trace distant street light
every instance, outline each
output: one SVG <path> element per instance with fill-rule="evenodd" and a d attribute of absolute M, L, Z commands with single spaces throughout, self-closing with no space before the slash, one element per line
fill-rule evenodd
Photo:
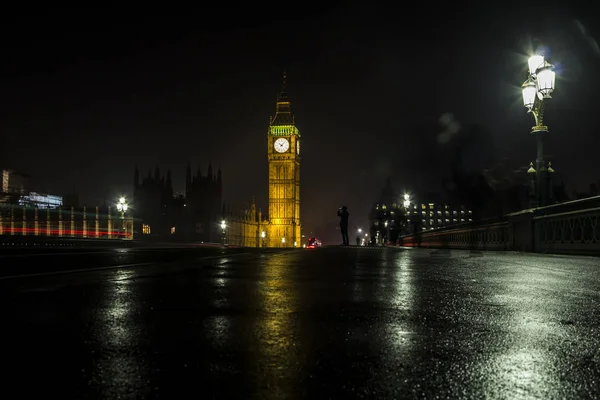
<path fill-rule="evenodd" d="M 267 232 L 263 231 L 261 232 L 262 246 L 263 247 L 265 247 L 265 243 L 266 233 Z"/>
<path fill-rule="evenodd" d="M 544 142 L 545 136 L 548 132 L 548 127 L 544 125 L 543 121 L 545 100 L 552 98 L 551 95 L 555 88 L 555 73 L 552 65 L 545 60 L 543 55 L 532 55 L 528 61 L 528 78 L 522 85 L 522 93 L 524 106 L 527 108 L 527 112 L 533 115 L 535 121 L 535 125 L 531 131 L 531 135 L 536 136 L 537 144 L 537 151 L 536 168 L 534 169 L 532 165 L 528 172 L 536 175 L 533 192 L 534 192 L 537 206 L 543 206 L 548 204 L 551 199 L 551 183 L 549 174 L 554 172 L 550 163 L 546 166 L 544 160 Z"/>
<path fill-rule="evenodd" d="M 357 246 L 361 246 L 363 241 L 365 240 L 361 238 L 362 229 L 360 228 L 358 228 L 357 231 L 356 242 Z"/>
<path fill-rule="evenodd" d="M 128 205 L 125 198 L 124 197 L 120 197 L 118 202 L 116 206 L 118 211 L 122 213 L 124 215 L 128 208 Z"/>
<path fill-rule="evenodd" d="M 220 226 L 222 230 L 222 242 L 224 246 L 226 243 L 226 232 L 227 224 L 225 220 L 222 220 Z"/>
<path fill-rule="evenodd" d="M 128 209 L 128 205 L 125 198 L 124 197 L 120 197 L 116 205 L 117 209 L 121 214 L 122 227 L 121 228 L 124 234 L 126 233 L 125 224 L 125 214 Z"/>
<path fill-rule="evenodd" d="M 410 195 L 408 194 L 404 194 L 404 198 L 403 205 L 407 210 L 410 205 Z"/>

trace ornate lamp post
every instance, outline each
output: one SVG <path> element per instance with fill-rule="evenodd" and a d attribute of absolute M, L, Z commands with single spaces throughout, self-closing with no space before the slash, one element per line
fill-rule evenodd
<path fill-rule="evenodd" d="M 551 190 L 550 173 L 554 172 L 550 163 L 547 168 L 544 161 L 544 142 L 545 136 L 548 132 L 548 127 L 544 125 L 543 119 L 544 115 L 544 101 L 552 98 L 551 95 L 555 88 L 555 73 L 552 65 L 545 60 L 543 55 L 534 55 L 528 59 L 528 79 L 522 84 L 522 93 L 524 106 L 527 108 L 527 112 L 533 115 L 536 125 L 532 127 L 531 134 L 536 137 L 537 145 L 537 151 L 536 168 L 530 168 L 528 172 L 535 175 L 535 182 L 532 183 L 536 201 L 536 206 L 543 206 L 548 204 L 551 199 Z"/>
<path fill-rule="evenodd" d="M 411 213 L 409 209 L 411 202 L 410 195 L 406 192 L 403 197 L 403 205 L 405 213 L 405 217 L 406 219 L 404 223 L 403 231 L 407 233 L 408 227 L 408 222 L 407 222 L 410 218 Z"/>
<path fill-rule="evenodd" d="M 267 232 L 263 231 L 261 233 L 262 246 L 263 248 L 265 247 L 265 243 L 266 233 Z"/>
<path fill-rule="evenodd" d="M 120 196 L 119 200 L 116 205 L 117 209 L 121 214 L 122 227 L 121 228 L 124 234 L 126 233 L 125 220 L 125 214 L 128 209 L 128 205 L 125 198 Z"/>
<path fill-rule="evenodd" d="M 222 220 L 220 224 L 221 230 L 222 228 L 222 241 L 223 245 L 226 245 L 226 231 L 227 225 L 225 220 Z"/>

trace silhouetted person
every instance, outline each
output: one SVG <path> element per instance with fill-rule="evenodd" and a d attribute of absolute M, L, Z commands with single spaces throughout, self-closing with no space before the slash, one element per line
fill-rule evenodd
<path fill-rule="evenodd" d="M 338 211 L 337 214 L 340 218 L 340 222 L 339 223 L 343 242 L 342 245 L 347 246 L 349 245 L 348 226 L 349 213 L 346 206 L 342 206 Z"/>
<path fill-rule="evenodd" d="M 360 246 L 360 238 L 358 235 L 356 238 L 356 245 L 359 246 Z"/>

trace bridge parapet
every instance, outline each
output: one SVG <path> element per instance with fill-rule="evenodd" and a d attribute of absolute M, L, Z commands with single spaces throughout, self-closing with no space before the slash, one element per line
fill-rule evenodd
<path fill-rule="evenodd" d="M 408 246 L 418 246 L 436 248 L 473 248 L 483 250 L 506 250 L 530 252 L 544 252 L 562 254 L 600 255 L 600 195 L 590 198 L 537 208 L 528 209 L 509 214 L 499 219 L 481 221 L 477 224 L 463 224 L 401 236 L 397 244 Z"/>
<path fill-rule="evenodd" d="M 0 239 L 4 240 L 6 236 L 15 237 L 44 237 L 90 239 L 108 239 L 129 240 L 133 239 L 133 218 L 125 217 L 120 213 L 116 213 L 109 207 L 103 209 L 99 207 L 83 207 L 78 209 L 73 207 L 55 208 L 44 208 L 30 207 L 4 203 L 0 203 Z"/>

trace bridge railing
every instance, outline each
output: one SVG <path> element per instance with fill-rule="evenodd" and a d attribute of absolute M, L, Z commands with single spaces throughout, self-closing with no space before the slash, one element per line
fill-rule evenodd
<path fill-rule="evenodd" d="M 416 246 L 436 248 L 444 247 L 462 249 L 471 248 L 485 250 L 508 250 L 532 252 L 543 252 L 565 254 L 579 254 L 600 255 L 600 195 L 585 199 L 567 202 L 544 207 L 528 209 L 509 214 L 501 218 L 484 221 L 474 224 L 467 223 L 405 235 L 400 238 L 397 244 L 407 246 Z"/>
<path fill-rule="evenodd" d="M 537 251 L 553 253 L 592 254 L 600 254 L 600 207 L 591 209 L 565 212 L 559 214 L 534 217 L 534 244 Z"/>
<path fill-rule="evenodd" d="M 0 203 L 0 238 L 22 236 L 87 239 L 112 239 L 129 240 L 133 239 L 133 219 L 129 217 L 122 218 L 121 213 L 115 213 L 109 208 L 103 210 L 98 207 L 88 208 L 77 208 L 72 207 L 52 209 L 48 208 L 26 207 L 10 204 Z"/>

